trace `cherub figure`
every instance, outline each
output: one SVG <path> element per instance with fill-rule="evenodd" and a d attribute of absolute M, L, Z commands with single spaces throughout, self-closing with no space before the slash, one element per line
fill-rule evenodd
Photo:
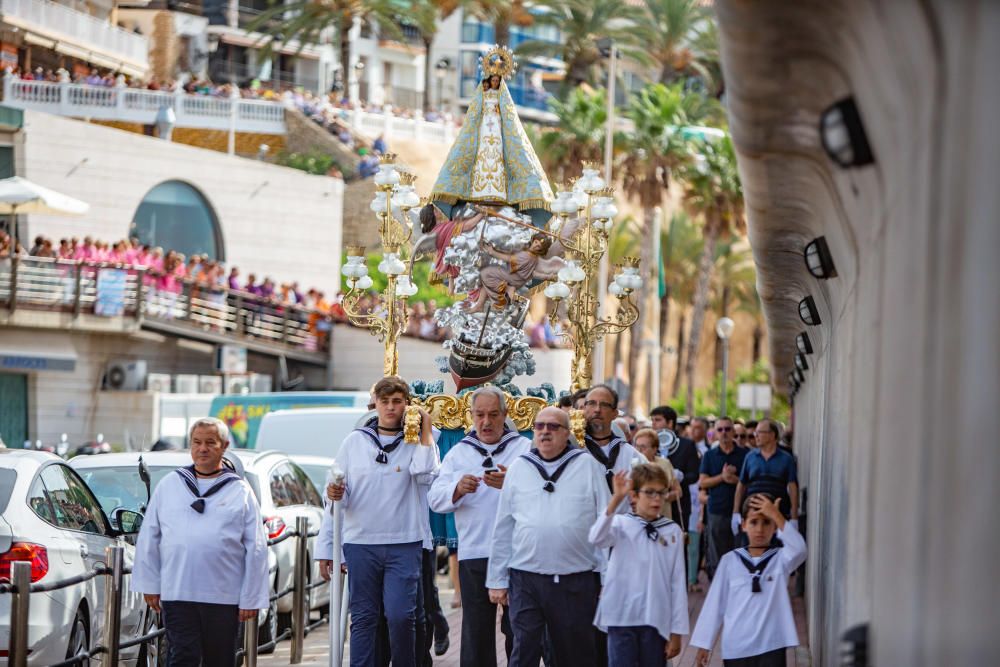
<path fill-rule="evenodd" d="M 420 210 L 419 219 L 423 236 L 418 240 L 414 252 L 414 257 L 425 252 L 429 252 L 432 240 L 435 254 L 435 259 L 433 270 L 436 275 L 443 279 L 448 279 L 450 290 L 454 293 L 454 279 L 458 276 L 459 267 L 445 263 L 444 256 L 452 240 L 457 236 L 475 229 L 486 213 L 480 212 L 466 218 L 449 219 L 435 204 L 428 204 Z"/>
<path fill-rule="evenodd" d="M 546 280 L 556 277 L 557 271 L 565 265 L 561 257 L 546 257 L 553 241 L 552 237 L 543 233 L 536 233 L 531 238 L 526 248 L 514 253 L 503 253 L 485 241 L 480 241 L 480 248 L 491 256 L 506 262 L 508 266 L 489 265 L 480 270 L 481 287 L 471 293 L 467 312 L 473 313 L 482 311 L 488 299 L 493 303 L 505 303 L 514 299 L 517 291 L 533 279 Z"/>

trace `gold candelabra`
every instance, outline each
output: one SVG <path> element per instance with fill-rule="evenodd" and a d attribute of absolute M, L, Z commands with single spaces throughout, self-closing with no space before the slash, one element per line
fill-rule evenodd
<path fill-rule="evenodd" d="M 606 184 L 594 163 L 584 163 L 583 173 L 571 191 L 561 187 L 551 208 L 557 217 L 550 226 L 558 233 L 568 222 L 571 215 L 580 218 L 580 226 L 572 236 L 561 243 L 568 249 L 566 265 L 558 272 L 557 280 L 546 287 L 544 294 L 553 301 L 553 317 L 562 301 L 566 300 L 566 315 L 572 327 L 562 335 L 572 342 L 574 350 L 571 372 L 571 392 L 591 386 L 593 381 L 592 357 L 595 346 L 609 334 L 620 334 L 633 325 L 638 318 L 638 309 L 630 294 L 642 286 L 638 258 L 626 257 L 622 265 L 617 265 L 613 282 L 609 286 L 609 292 L 621 301 L 616 314 L 609 319 L 598 319 L 597 312 L 601 295 L 597 295 L 598 275 L 602 256 L 608 251 L 608 236 L 618 209 L 614 203 L 614 190 Z"/>
<path fill-rule="evenodd" d="M 377 268 L 386 278 L 386 286 L 369 312 L 360 312 L 359 303 L 373 283 L 366 262 L 365 248 L 361 246 L 347 246 L 347 262 L 342 268 L 343 275 L 347 278 L 348 290 L 343 299 L 343 308 L 351 323 L 366 329 L 384 345 L 384 375 L 398 375 L 398 338 L 406 329 L 408 318 L 407 299 L 418 291 L 403 259 L 411 253 L 412 222 L 408 213 L 421 202 L 413 187 L 416 175 L 396 169 L 394 154 L 387 153 L 380 157 L 380 169 L 373 179 L 378 189 L 370 207 L 378 219 L 383 258 Z M 393 214 L 398 208 L 402 221 Z"/>

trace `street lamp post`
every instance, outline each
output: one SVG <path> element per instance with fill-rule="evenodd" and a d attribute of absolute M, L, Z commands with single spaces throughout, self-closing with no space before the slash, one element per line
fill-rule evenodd
<path fill-rule="evenodd" d="M 734 321 L 728 317 L 723 317 L 718 320 L 716 324 L 716 333 L 723 343 L 722 360 L 721 399 L 720 412 L 720 416 L 726 416 L 727 412 L 727 383 L 728 367 L 729 339 L 733 332 L 735 325 Z"/>
<path fill-rule="evenodd" d="M 441 58 L 435 65 L 435 75 L 437 82 L 437 102 L 438 110 L 443 113 L 444 108 L 443 99 L 443 89 L 444 81 L 450 68 L 450 61 L 446 58 Z"/>

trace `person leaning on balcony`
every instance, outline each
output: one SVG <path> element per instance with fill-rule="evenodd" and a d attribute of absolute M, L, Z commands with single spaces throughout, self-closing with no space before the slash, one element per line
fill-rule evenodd
<path fill-rule="evenodd" d="M 190 448 L 193 464 L 164 477 L 154 490 L 139 533 L 131 581 L 133 590 L 142 593 L 150 608 L 162 614 L 168 645 L 167 664 L 173 667 L 207 665 L 214 667 L 235 666 L 239 623 L 253 618 L 269 605 L 268 548 L 258 504 L 249 483 L 223 465 L 223 456 L 229 444 L 229 430 L 221 420 L 203 417 L 190 430 Z"/>

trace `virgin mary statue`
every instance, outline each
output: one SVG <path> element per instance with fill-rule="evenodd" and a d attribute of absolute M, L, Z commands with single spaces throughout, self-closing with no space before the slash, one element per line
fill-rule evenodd
<path fill-rule="evenodd" d="M 549 217 L 548 208 L 554 197 L 548 180 L 518 117 L 516 109 L 504 79 L 513 73 L 515 67 L 512 52 L 504 47 L 496 47 L 481 58 L 481 66 L 486 77 L 478 87 L 467 112 L 465 120 L 433 187 L 430 198 L 446 211 L 463 202 L 473 202 L 491 205 L 509 205 L 531 216 L 536 225 L 543 226 Z"/>

